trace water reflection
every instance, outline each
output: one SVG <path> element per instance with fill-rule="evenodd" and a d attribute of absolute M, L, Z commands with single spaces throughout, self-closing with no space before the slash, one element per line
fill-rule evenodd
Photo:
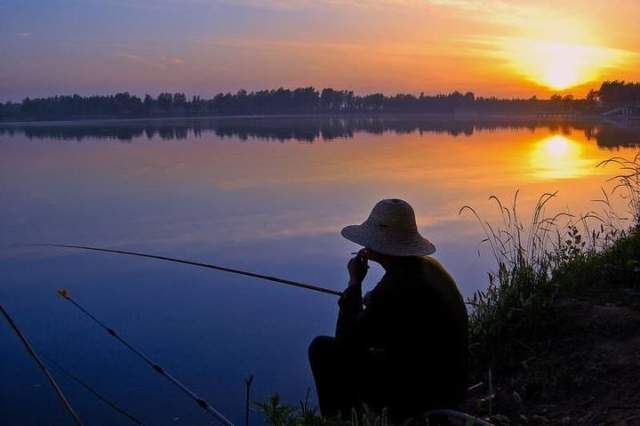
<path fill-rule="evenodd" d="M 410 116 L 392 117 L 268 117 L 246 118 L 211 118 L 113 121 L 16 124 L 0 124 L 0 135 L 24 134 L 29 138 L 40 138 L 81 141 L 88 138 L 115 140 L 127 142 L 139 139 L 185 140 L 191 138 L 197 139 L 209 134 L 222 138 L 236 138 L 240 140 L 257 139 L 282 142 L 292 140 L 311 143 L 318 140 L 328 141 L 339 138 L 353 138 L 356 133 L 379 134 L 387 133 L 404 134 L 441 133 L 453 136 L 472 136 L 475 132 L 504 129 L 527 129 L 531 131 L 543 129 L 558 133 L 569 133 L 576 130 L 582 131 L 588 140 L 594 139 L 599 146 L 613 148 L 640 145 L 640 129 L 603 122 L 576 119 L 570 120 L 508 118 L 463 119 L 416 117 Z"/>
<path fill-rule="evenodd" d="M 531 154 L 531 166 L 536 177 L 542 179 L 559 179 L 572 178 L 592 173 L 594 166 L 592 162 L 583 157 L 583 150 L 581 144 L 563 135 L 554 135 L 543 139 L 536 144 Z"/>
<path fill-rule="evenodd" d="M 341 289 L 347 280 L 345 262 L 354 247 L 338 235 L 342 225 L 361 222 L 381 197 L 407 198 L 416 209 L 421 232 L 437 244 L 436 257 L 451 271 L 466 296 L 485 285 L 491 260 L 477 255 L 481 232 L 474 219 L 457 215 L 462 204 L 474 205 L 489 222 L 496 207 L 487 198 L 493 193 L 507 200 L 520 188 L 519 206 L 524 218 L 541 192 L 560 191 L 555 207 L 580 212 L 590 211 L 609 170 L 594 169 L 596 163 L 613 155 L 607 148 L 616 147 L 618 156 L 633 157 L 637 140 L 627 131 L 596 123 L 495 120 L 487 122 L 377 118 L 343 119 L 284 119 L 139 121 L 7 127 L 0 131 L 0 273 L 0 299 L 22 325 L 36 347 L 116 399 L 151 424 L 196 424 L 207 420 L 192 404 L 162 385 L 162 381 L 68 309 L 55 295 L 55 288 L 65 287 L 109 324 L 125 334 L 238 423 L 243 420 L 244 376 L 256 374 L 255 400 L 263 400 L 277 390 L 287 402 L 298 401 L 312 381 L 306 359 L 306 348 L 313 335 L 333 333 L 337 307 L 334 299 L 290 289 L 274 288 L 252 280 L 158 262 L 74 252 L 13 253 L 14 244 L 49 241 L 104 246 L 195 259 Z M 48 387 L 39 385 L 42 378 L 7 329 L 0 339 L 5 355 L 0 366 L 0 414 L 9 423 L 34 425 L 65 422 L 56 413 Z M 70 399 L 95 424 L 117 424 L 116 420 L 80 388 L 68 387 Z M 365 284 L 368 290 L 383 273 L 373 267 Z M 252 139 L 314 143 L 262 143 Z"/>

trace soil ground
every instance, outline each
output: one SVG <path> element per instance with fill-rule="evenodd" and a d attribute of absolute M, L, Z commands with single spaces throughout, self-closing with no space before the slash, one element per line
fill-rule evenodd
<path fill-rule="evenodd" d="M 507 371 L 496 372 L 493 379 L 495 398 L 492 403 L 492 422 L 496 424 L 627 425 L 640 425 L 640 291 L 629 289 L 618 289 L 605 292 L 595 292 L 561 299 L 549 314 L 553 319 L 554 328 L 545 342 L 535 342 L 536 350 L 531 349 L 526 357 L 519 354 L 522 359 Z M 478 401 L 486 391 L 486 386 L 468 401 L 467 413 L 478 409 Z M 526 338 L 522 346 L 527 347 Z"/>

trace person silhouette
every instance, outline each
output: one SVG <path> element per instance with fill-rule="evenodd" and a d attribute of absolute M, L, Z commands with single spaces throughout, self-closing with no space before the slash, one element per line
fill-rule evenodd
<path fill-rule="evenodd" d="M 455 282 L 438 261 L 429 256 L 435 252 L 435 246 L 418 232 L 414 211 L 407 202 L 397 199 L 386 199 L 377 203 L 365 223 L 345 227 L 341 233 L 345 238 L 364 247 L 348 262 L 349 284 L 340 299 L 335 337 L 317 336 L 309 347 L 309 360 L 316 385 L 321 414 L 328 418 L 350 418 L 352 409 L 361 409 L 364 405 L 377 411 L 385 409 L 391 421 L 400 421 L 417 416 L 429 409 L 456 408 L 464 399 L 467 386 L 468 362 L 468 317 L 464 302 Z M 362 285 L 368 269 L 368 261 L 378 262 L 385 270 L 385 276 L 363 300 Z"/>

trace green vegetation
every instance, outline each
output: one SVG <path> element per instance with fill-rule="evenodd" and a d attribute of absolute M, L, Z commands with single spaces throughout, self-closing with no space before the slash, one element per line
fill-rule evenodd
<path fill-rule="evenodd" d="M 279 426 L 293 426 L 297 425 L 314 426 L 328 425 L 335 426 L 386 426 L 389 424 L 385 413 L 376 413 L 370 410 L 365 406 L 361 412 L 352 411 L 350 421 L 345 421 L 338 419 L 329 419 L 321 417 L 317 409 L 310 404 L 310 391 L 308 390 L 304 400 L 299 402 L 299 406 L 297 407 L 282 404 L 278 394 L 272 395 L 270 399 L 262 403 L 255 404 L 259 411 L 263 414 L 270 425 Z"/>

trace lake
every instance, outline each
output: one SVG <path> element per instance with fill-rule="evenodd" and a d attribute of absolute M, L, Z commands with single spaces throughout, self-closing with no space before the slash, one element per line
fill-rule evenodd
<path fill-rule="evenodd" d="M 253 398 L 260 402 L 276 391 L 289 403 L 297 403 L 314 384 L 306 359 L 307 346 L 315 335 L 332 334 L 337 314 L 336 297 L 189 266 L 125 256 L 23 246 L 43 242 L 83 244 L 193 259 L 303 281 L 339 290 L 347 283 L 346 261 L 357 247 L 340 237 L 342 226 L 362 222 L 378 199 L 395 197 L 407 200 L 415 207 L 421 231 L 438 247 L 435 255 L 450 271 L 467 297 L 486 286 L 488 272 L 495 265 L 482 241 L 481 228 L 470 214 L 457 214 L 462 205 L 471 205 L 490 221 L 497 219 L 493 194 L 510 203 L 517 189 L 523 217 L 543 192 L 559 191 L 549 211 L 586 212 L 600 207 L 594 201 L 616 169 L 595 167 L 600 161 L 614 156 L 633 157 L 638 151 L 640 135 L 623 127 L 599 122 L 509 119 L 461 120 L 410 117 L 360 118 L 266 118 L 145 120 L 0 126 L 0 300 L 40 353 L 58 363 L 150 425 L 216 423 L 189 399 L 55 293 L 62 286 L 78 301 L 235 422 L 244 422 L 244 378 L 254 374 Z M 5 425 L 68 424 L 68 419 L 46 380 L 7 325 L 0 325 L 0 417 Z M 72 404 L 88 425 L 128 424 L 126 420 L 52 367 Z M 380 268 L 372 267 L 365 285 L 369 290 L 382 275 Z M 613 203 L 624 211 L 624 201 L 614 197 Z"/>

